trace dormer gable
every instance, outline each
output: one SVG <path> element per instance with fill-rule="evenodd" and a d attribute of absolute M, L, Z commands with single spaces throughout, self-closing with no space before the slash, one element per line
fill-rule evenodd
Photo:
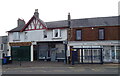
<path fill-rule="evenodd" d="M 21 32 L 24 31 L 39 30 L 46 29 L 45 23 L 41 20 L 37 18 L 34 16 L 33 16 L 24 27 L 21 31 Z"/>

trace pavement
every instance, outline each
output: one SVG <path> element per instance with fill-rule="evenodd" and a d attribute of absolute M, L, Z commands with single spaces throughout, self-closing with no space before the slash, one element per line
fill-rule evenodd
<path fill-rule="evenodd" d="M 39 61 L 36 61 L 32 62 L 14 62 L 10 64 L 4 65 L 2 67 L 2 73 L 5 74 L 118 74 L 120 71 L 119 66 L 120 64 L 77 64 L 73 65 L 69 64 L 65 64 L 62 62 L 51 62 Z"/>

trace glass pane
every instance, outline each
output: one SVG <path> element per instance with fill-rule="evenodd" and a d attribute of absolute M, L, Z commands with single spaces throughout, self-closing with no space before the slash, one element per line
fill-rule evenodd
<path fill-rule="evenodd" d="M 58 29 L 54 30 L 54 34 L 55 36 L 53 37 L 58 37 L 58 30 L 56 30 Z"/>
<path fill-rule="evenodd" d="M 105 50 L 105 52 L 104 59 L 109 60 L 110 58 L 110 50 Z"/>
<path fill-rule="evenodd" d="M 119 59 L 120 57 L 120 50 L 116 50 L 116 59 Z"/>
<path fill-rule="evenodd" d="M 92 51 L 93 57 L 93 62 L 100 62 L 101 56 L 101 50 L 97 49 L 93 49 Z"/>
<path fill-rule="evenodd" d="M 112 59 L 115 59 L 115 52 L 116 51 L 112 50 Z"/>
<path fill-rule="evenodd" d="M 99 29 L 99 39 L 104 39 L 104 29 Z"/>
<path fill-rule="evenodd" d="M 120 49 L 120 46 L 117 46 L 116 48 L 117 50 Z"/>
<path fill-rule="evenodd" d="M 58 58 L 65 58 L 65 49 L 64 51 L 65 48 L 63 44 L 56 44 L 55 48 L 56 47 L 57 48 L 56 53 L 57 53 L 56 56 Z"/>
<path fill-rule="evenodd" d="M 83 58 L 83 62 L 86 63 L 91 63 L 91 49 L 86 49 L 82 52 L 84 52 Z"/>
<path fill-rule="evenodd" d="M 39 59 L 43 59 L 47 58 L 48 45 L 46 44 L 41 44 L 39 47 Z"/>
<path fill-rule="evenodd" d="M 81 30 L 77 30 L 76 33 L 76 38 L 77 40 L 81 40 Z"/>

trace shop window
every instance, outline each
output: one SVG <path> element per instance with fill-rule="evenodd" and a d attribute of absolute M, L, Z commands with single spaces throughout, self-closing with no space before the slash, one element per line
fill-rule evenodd
<path fill-rule="evenodd" d="M 112 59 L 115 59 L 115 53 L 114 46 L 111 46 L 111 53 Z"/>
<path fill-rule="evenodd" d="M 105 35 L 103 27 L 102 29 L 99 29 L 99 40 L 103 40 L 105 38 L 104 33 Z"/>
<path fill-rule="evenodd" d="M 60 29 L 54 29 L 53 32 L 53 38 L 60 38 L 61 37 L 61 33 Z"/>
<path fill-rule="evenodd" d="M 76 40 L 81 40 L 82 38 L 82 31 L 80 30 L 76 30 Z"/>
<path fill-rule="evenodd" d="M 119 61 L 120 57 L 120 46 L 117 46 L 116 49 L 116 59 L 118 59 Z"/>
<path fill-rule="evenodd" d="M 14 39 L 12 40 L 20 40 L 20 33 L 19 32 L 15 32 L 13 33 L 13 37 Z"/>

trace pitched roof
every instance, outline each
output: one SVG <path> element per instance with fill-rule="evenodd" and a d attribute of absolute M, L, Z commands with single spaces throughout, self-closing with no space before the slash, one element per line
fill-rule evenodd
<path fill-rule="evenodd" d="M 71 20 L 71 27 L 87 27 L 100 26 L 114 26 L 112 25 L 116 26 L 114 25 L 120 25 L 120 23 L 118 23 L 118 20 L 120 16 L 115 16 L 111 17 L 105 17 L 91 18 L 79 19 L 75 19 Z"/>
<path fill-rule="evenodd" d="M 18 32 L 22 30 L 22 28 L 26 25 L 20 25 L 22 26 L 18 26 L 13 29 L 7 32 Z"/>
<path fill-rule="evenodd" d="M 19 32 L 25 29 L 33 19 L 34 18 L 38 19 L 43 25 L 46 25 L 45 22 L 44 22 L 40 19 L 36 18 L 38 17 L 33 16 L 28 22 L 26 25 L 17 26 L 17 27 L 7 32 Z"/>
<path fill-rule="evenodd" d="M 57 28 L 64 27 L 68 27 L 68 23 L 67 20 L 61 20 L 63 21 L 59 21 L 47 22 L 46 23 L 47 28 Z"/>
<path fill-rule="evenodd" d="M 113 26 L 120 25 L 119 20 L 120 22 L 119 18 L 120 20 L 120 16 L 113 16 L 111 17 L 104 17 L 92 18 L 78 19 L 71 19 L 71 26 L 69 26 L 73 28 L 82 27 L 87 27 L 102 26 L 111 26 L 115 25 Z M 48 28 L 57 28 L 64 27 L 68 27 L 68 21 L 66 20 L 56 21 L 48 22 L 44 22 L 40 19 L 39 19 L 43 24 L 45 26 Z M 30 21 L 24 26 L 23 24 L 23 26 L 19 26 L 9 31 L 10 32 L 21 31 L 24 27 L 25 29 L 25 27 Z"/>

